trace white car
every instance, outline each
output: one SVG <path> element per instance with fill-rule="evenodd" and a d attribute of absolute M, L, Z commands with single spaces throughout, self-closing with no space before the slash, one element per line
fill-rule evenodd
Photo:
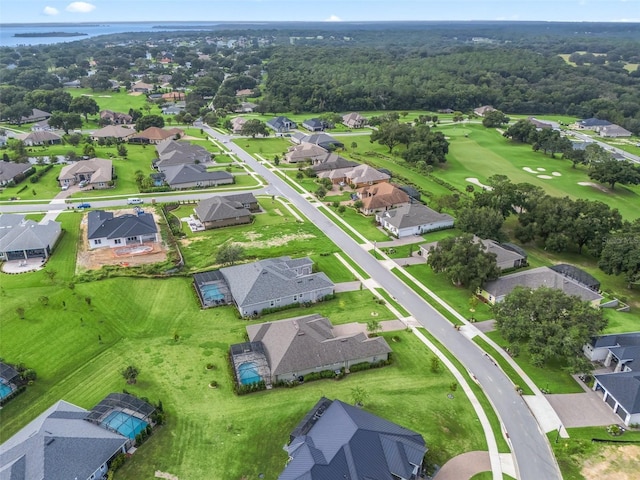
<path fill-rule="evenodd" d="M 67 191 L 69 187 L 68 185 L 65 185 L 61 187 L 62 192 L 63 191 Z"/>

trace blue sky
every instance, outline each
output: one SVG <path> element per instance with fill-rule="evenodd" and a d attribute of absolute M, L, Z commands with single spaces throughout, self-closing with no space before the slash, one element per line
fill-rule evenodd
<path fill-rule="evenodd" d="M 91 0 L 81 1 L 59 0 L 0 0 L 0 22 L 6 23 L 95 22 L 134 21 L 369 21 L 392 20 L 532 20 L 555 21 L 613 21 L 640 22 L 640 0 L 312 0 Z"/>

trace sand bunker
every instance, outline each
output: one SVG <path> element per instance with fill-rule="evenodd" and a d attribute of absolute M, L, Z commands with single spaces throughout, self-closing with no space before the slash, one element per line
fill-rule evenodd
<path fill-rule="evenodd" d="M 553 173 L 552 171 L 552 175 L 556 177 L 559 177 L 563 175 L 559 172 L 554 171 Z"/>
<path fill-rule="evenodd" d="M 578 182 L 578 185 L 585 186 L 589 186 L 597 189 L 603 192 L 608 192 L 608 189 L 605 187 L 601 185 L 595 183 L 589 182 Z"/>
<path fill-rule="evenodd" d="M 523 167 L 523 170 L 529 173 L 535 173 L 533 174 L 537 173 L 537 171 L 532 169 L 533 168 L 527 167 Z"/>
<path fill-rule="evenodd" d="M 554 177 L 547 175 L 537 175 L 538 178 L 543 179 L 551 179 Z"/>
<path fill-rule="evenodd" d="M 482 188 L 490 191 L 494 189 L 491 186 L 485 185 L 480 182 L 478 178 L 472 177 L 468 177 L 470 178 L 465 178 L 466 181 Z"/>
<path fill-rule="evenodd" d="M 540 171 L 546 171 L 546 169 L 541 167 L 538 167 L 537 170 Z"/>

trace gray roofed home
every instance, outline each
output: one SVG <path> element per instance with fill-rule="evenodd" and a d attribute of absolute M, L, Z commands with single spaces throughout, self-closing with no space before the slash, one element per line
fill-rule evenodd
<path fill-rule="evenodd" d="M 58 144 L 62 143 L 62 137 L 54 132 L 43 130 L 39 130 L 28 133 L 21 134 L 15 137 L 24 142 L 25 146 L 44 145 L 51 145 Z"/>
<path fill-rule="evenodd" d="M 319 146 L 327 150 L 333 150 L 337 148 L 343 148 L 344 144 L 336 139 L 330 135 L 325 133 L 315 133 L 310 135 L 298 136 L 296 139 L 297 142 L 302 144 L 307 143 L 314 144 Z"/>
<path fill-rule="evenodd" d="M 159 241 L 158 229 L 152 214 L 140 212 L 136 215 L 130 214 L 121 215 L 116 217 L 113 213 L 101 210 L 93 210 L 88 213 L 87 228 L 87 237 L 89 244 L 89 248 L 121 247 Z"/>
<path fill-rule="evenodd" d="M 566 294 L 579 297 L 583 301 L 587 301 L 596 307 L 604 297 L 586 286 L 571 278 L 565 276 L 547 267 L 539 267 L 529 270 L 513 273 L 485 283 L 481 290 L 480 294 L 492 304 L 500 302 L 517 286 L 521 286 L 536 289 L 540 287 L 554 288 L 562 290 Z"/>
<path fill-rule="evenodd" d="M 515 268 L 519 268 L 527 265 L 527 259 L 526 252 L 516 250 L 517 247 L 506 244 L 502 244 L 490 239 L 484 239 L 474 236 L 474 241 L 480 243 L 485 247 L 485 251 L 496 255 L 496 262 L 499 269 L 504 270 Z M 439 242 L 431 242 L 420 246 L 421 255 L 426 259 L 429 255 L 430 248 L 436 248 Z"/>
<path fill-rule="evenodd" d="M 327 122 L 317 118 L 308 119 L 303 121 L 302 126 L 306 129 L 313 132 L 320 132 L 325 130 L 328 126 Z"/>
<path fill-rule="evenodd" d="M 0 260 L 6 261 L 17 260 L 22 260 L 30 258 L 41 258 L 45 259 L 50 256 L 55 245 L 61 234 L 61 223 L 52 221 L 42 224 L 37 223 L 32 220 L 25 220 L 24 215 L 18 214 L 0 214 Z"/>
<path fill-rule="evenodd" d="M 395 236 L 401 238 L 412 235 L 421 235 L 427 232 L 442 229 L 452 228 L 454 224 L 454 219 L 450 215 L 440 213 L 422 204 L 414 203 L 389 210 L 377 213 L 375 218 L 381 226 Z"/>
<path fill-rule="evenodd" d="M 51 113 L 35 108 L 33 108 L 31 114 L 27 116 L 23 116 L 21 119 L 21 123 L 29 123 L 36 122 L 47 119 L 51 117 Z"/>
<path fill-rule="evenodd" d="M 293 129 L 297 128 L 297 124 L 293 121 L 283 116 L 279 116 L 274 118 L 273 118 L 266 122 L 266 126 L 279 133 L 283 133 Z"/>
<path fill-rule="evenodd" d="M 0 161 L 0 186 L 4 186 L 11 182 L 18 183 L 15 179 L 33 167 L 28 163 L 16 163 L 12 162 Z"/>
<path fill-rule="evenodd" d="M 387 360 L 391 350 L 383 337 L 369 337 L 363 332 L 339 336 L 328 319 L 318 314 L 305 316 L 247 326 L 247 331 L 250 342 L 262 342 L 267 357 L 271 376 L 271 384 L 280 381 L 295 381 L 307 374 L 325 370 L 334 371 L 343 368 L 347 369 L 357 363 L 373 363 Z"/>
<path fill-rule="evenodd" d="M 293 437 L 288 445 L 284 447 L 291 458 L 277 480 L 336 480 L 340 479 L 385 480 L 411 480 L 419 478 L 424 457 L 428 449 L 422 435 L 354 406 L 349 405 L 339 400 L 329 401 L 323 397 L 296 429 L 297 436 Z"/>
<path fill-rule="evenodd" d="M 201 164 L 183 164 L 164 168 L 165 182 L 173 189 L 182 189 L 202 187 L 207 187 L 231 184 L 235 182 L 232 174 L 225 171 L 207 171 L 205 166 Z"/>
<path fill-rule="evenodd" d="M 312 273 L 313 261 L 307 257 L 292 259 L 287 256 L 263 260 L 251 263 L 222 268 L 220 270 L 226 281 L 239 311 L 242 316 L 251 316 L 259 313 L 264 309 L 284 306 L 299 303 L 311 303 L 321 300 L 334 293 L 334 285 L 323 272 Z"/>
<path fill-rule="evenodd" d="M 232 225 L 247 224 L 252 222 L 252 215 L 251 211 L 259 208 L 257 200 L 252 193 L 223 196 L 214 196 L 200 201 L 194 210 L 198 218 L 203 224 L 206 229 L 219 228 Z"/>
<path fill-rule="evenodd" d="M 597 392 L 602 392 L 603 399 L 623 421 L 627 425 L 636 424 L 640 423 L 640 371 L 628 371 L 618 373 L 595 375 L 595 381 L 593 389 Z"/>
<path fill-rule="evenodd" d="M 314 163 L 311 168 L 316 172 L 330 171 L 357 167 L 359 163 L 349 160 L 334 153 L 328 153 L 324 155 L 326 156 L 314 160 Z"/>
<path fill-rule="evenodd" d="M 620 126 L 615 124 L 610 124 L 612 125 L 607 125 L 600 128 L 599 131 L 600 136 L 605 137 L 610 137 L 614 138 L 619 137 L 628 137 L 632 136 L 632 132 L 631 132 Z"/>
<path fill-rule="evenodd" d="M 613 334 L 593 337 L 590 342 L 583 346 L 583 351 L 589 360 L 596 362 L 601 362 L 605 367 L 609 367 L 613 366 L 614 372 L 627 371 L 640 371 L 640 332 L 633 332 L 629 333 Z"/>
<path fill-rule="evenodd" d="M 124 436 L 110 431 L 87 421 L 88 411 L 67 402 L 60 400 L 40 415 L 0 446 L 0 480 L 59 480 L 101 478 L 107 473 L 107 462 L 118 453 L 124 453 L 130 441 Z"/>
<path fill-rule="evenodd" d="M 489 105 L 478 107 L 473 110 L 474 114 L 482 117 L 488 113 L 496 110 L 493 106 Z"/>
<path fill-rule="evenodd" d="M 162 171 L 165 167 L 187 164 L 207 163 L 211 161 L 212 154 L 203 147 L 198 145 L 194 145 L 188 142 L 181 142 L 171 139 L 167 139 L 156 144 L 156 149 L 159 159 L 154 163 L 154 167 Z"/>

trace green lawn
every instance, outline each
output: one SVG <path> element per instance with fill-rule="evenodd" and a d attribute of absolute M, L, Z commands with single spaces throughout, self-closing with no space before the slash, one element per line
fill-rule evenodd
<path fill-rule="evenodd" d="M 268 160 L 272 160 L 274 155 L 282 157 L 289 147 L 293 146 L 293 143 L 289 141 L 287 137 L 268 138 L 257 138 L 253 139 L 249 138 L 245 138 L 233 140 L 237 145 L 249 153 L 253 155 L 257 154 Z"/>
<path fill-rule="evenodd" d="M 322 271 L 335 283 L 347 282 L 354 281 L 355 279 L 354 275 L 343 265 L 335 255 L 319 255 L 314 254 L 309 257 L 313 260 L 318 271 Z"/>
<path fill-rule="evenodd" d="M 536 367 L 531 364 L 529 354 L 522 348 L 520 354 L 514 358 L 516 362 L 530 378 L 534 382 L 538 388 L 547 390 L 554 394 L 569 393 L 580 393 L 584 391 L 565 369 L 566 363 L 559 360 L 549 362 L 543 367 Z M 509 343 L 502 337 L 498 331 L 493 331 L 485 334 L 503 348 L 509 346 Z"/>
<path fill-rule="evenodd" d="M 344 220 L 349 225 L 355 229 L 359 233 L 368 240 L 373 241 L 388 241 L 393 238 L 377 228 L 375 224 L 375 218 L 373 215 L 367 216 L 362 214 L 353 208 L 348 206 L 343 213 L 337 213 L 333 207 L 328 207 Z M 330 218 L 333 216 L 326 215 Z"/>
<path fill-rule="evenodd" d="M 107 91 L 101 92 L 95 92 L 90 89 L 84 88 L 69 88 L 64 90 L 74 97 L 85 95 L 89 96 L 95 100 L 101 110 L 107 109 L 118 112 L 127 113 L 130 108 L 136 109 L 140 109 L 147 103 L 145 95 L 131 95 L 122 89 L 120 92 Z M 155 106 L 152 109 L 157 110 Z"/>
<path fill-rule="evenodd" d="M 434 174 L 462 190 L 469 184 L 465 178 L 478 178 L 482 183 L 486 183 L 486 179 L 493 174 L 507 175 L 514 183 L 530 183 L 541 187 L 550 195 L 560 197 L 585 198 L 602 201 L 614 208 L 618 208 L 624 217 L 628 219 L 638 218 L 640 212 L 632 205 L 640 203 L 640 186 L 627 187 L 620 185 L 612 192 L 603 192 L 596 188 L 578 185 L 578 182 L 589 182 L 586 167 L 582 166 L 574 169 L 570 161 L 551 158 L 540 152 L 534 152 L 529 145 L 515 143 L 503 137 L 494 129 L 487 129 L 479 125 L 468 125 L 462 128 L 454 127 L 443 129 L 450 140 L 448 160 L 444 167 L 435 170 Z M 554 177 L 550 179 L 543 179 L 522 169 L 526 167 L 534 170 L 545 168 L 538 173 Z M 552 172 L 559 172 L 562 176 L 553 176 Z"/>
<path fill-rule="evenodd" d="M 489 306 L 485 303 L 479 302 L 475 305 L 475 312 L 471 311 L 470 299 L 473 293 L 465 288 L 454 286 L 448 278 L 443 274 L 436 274 L 426 263 L 408 266 L 406 271 L 413 276 L 442 299 L 459 313 L 468 319 L 475 318 L 476 321 L 482 321 L 494 318 L 493 314 Z"/>
<path fill-rule="evenodd" d="M 253 224 L 229 227 L 193 233 L 183 223 L 183 230 L 188 237 L 179 244 L 189 270 L 200 270 L 215 265 L 215 253 L 221 245 L 229 241 L 240 244 L 245 248 L 247 259 L 266 258 L 284 255 L 299 256 L 337 252 L 337 248 L 332 242 L 328 241 L 322 232 L 310 222 L 298 222 L 281 204 L 265 199 L 260 199 L 260 204 L 265 212 L 256 214 Z M 183 218 L 193 213 L 194 205 L 185 205 L 171 212 L 176 218 Z"/>
<path fill-rule="evenodd" d="M 487 342 L 478 336 L 474 336 L 473 341 L 476 343 L 498 363 L 500 367 L 515 386 L 519 386 L 522 390 L 523 395 L 533 395 L 533 391 L 529 388 L 522 378 L 510 364 L 500 355 L 498 351 Z"/>

